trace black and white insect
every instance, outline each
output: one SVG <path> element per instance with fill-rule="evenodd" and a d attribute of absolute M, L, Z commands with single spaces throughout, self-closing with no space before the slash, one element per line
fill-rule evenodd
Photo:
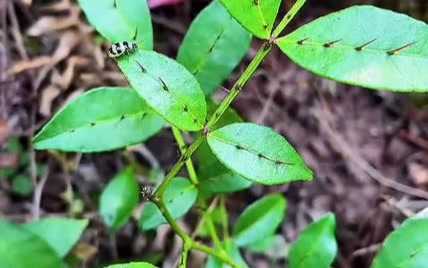
<path fill-rule="evenodd" d="M 116 58 L 122 56 L 122 55 L 131 53 L 137 50 L 138 48 L 137 44 L 135 43 L 129 42 L 123 41 L 125 42 L 120 42 L 114 43 L 112 44 L 108 51 L 108 56 L 111 58 Z"/>

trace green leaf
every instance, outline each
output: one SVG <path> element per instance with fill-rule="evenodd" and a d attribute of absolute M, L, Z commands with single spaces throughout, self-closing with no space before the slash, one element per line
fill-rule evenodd
<path fill-rule="evenodd" d="M 256 201 L 246 208 L 246 210 L 242 213 L 238 219 L 233 232 L 234 240 L 235 244 L 239 246 L 248 246 L 255 242 L 273 234 L 284 219 L 286 208 L 286 201 L 284 197 L 278 194 L 273 194 Z"/>
<path fill-rule="evenodd" d="M 278 238 L 278 235 L 269 235 L 267 236 L 266 236 L 260 240 L 256 241 L 253 243 L 247 246 L 247 248 L 253 252 L 258 253 L 264 253 L 268 251 L 273 247 L 275 243 Z"/>
<path fill-rule="evenodd" d="M 222 164 L 212 152 L 205 140 L 204 140 L 195 152 L 195 156 L 198 163 L 198 177 L 200 182 L 198 188 L 204 192 L 207 197 L 212 194 L 231 193 L 245 189 L 251 186 L 252 182 L 244 178 L 236 173 L 231 171 Z M 215 125 L 212 130 L 214 130 L 226 125 L 237 122 L 242 122 L 242 118 L 232 108 L 228 108 L 220 119 Z M 212 116 L 215 112 L 218 106 L 218 104 L 209 99 L 207 103 L 208 107 L 207 115 Z"/>
<path fill-rule="evenodd" d="M 195 150 L 195 155 L 198 162 L 198 177 L 200 181 L 198 188 L 202 191 L 208 195 L 213 194 L 230 193 L 242 190 L 251 187 L 252 182 L 233 172 L 226 168 L 215 156 L 211 151 L 206 141 L 203 141 L 196 151 Z"/>
<path fill-rule="evenodd" d="M 387 237 L 382 247 L 376 256 L 371 267 L 374 268 L 392 267 L 407 268 L 414 268 L 425 267 L 428 262 L 428 219 L 424 218 L 407 219 L 401 226 Z"/>
<path fill-rule="evenodd" d="M 243 28 L 225 9 L 218 1 L 214 1 L 209 5 L 195 18 L 188 31 L 178 52 L 177 60 L 185 66 L 196 77 L 205 93 L 208 95 L 215 91 L 232 72 L 245 55 L 249 49 L 252 37 L 250 33 Z"/>
<path fill-rule="evenodd" d="M 262 39 L 269 39 L 279 8 L 281 0 L 220 0 L 233 17 L 254 35 Z"/>
<path fill-rule="evenodd" d="M 312 171 L 305 165 L 304 161 L 295 150 L 283 137 L 267 127 L 258 125 L 251 123 L 235 123 L 223 127 L 208 134 L 207 139 L 210 148 L 222 163 L 233 171 L 250 180 L 258 183 L 267 185 L 280 184 L 296 180 L 311 180 L 313 176 Z"/>
<path fill-rule="evenodd" d="M 187 179 L 178 177 L 172 180 L 172 181 L 166 190 L 163 199 L 166 206 L 168 210 L 171 214 L 174 219 L 177 219 L 183 216 L 188 212 L 195 202 L 198 194 L 197 189 Z M 150 202 L 151 203 L 147 203 L 143 210 L 141 217 L 139 221 L 139 226 L 144 230 L 148 230 L 153 229 L 167 222 L 155 204 Z"/>
<path fill-rule="evenodd" d="M 405 15 L 371 6 L 355 6 L 323 17 L 301 27 L 292 33 L 277 40 L 277 44 L 288 57 L 300 66 L 321 76 L 342 82 L 374 89 L 386 89 L 405 92 L 413 91 L 428 92 L 428 47 L 428 26 L 424 23 L 411 18 Z"/>
<path fill-rule="evenodd" d="M 110 228 L 115 231 L 125 225 L 131 216 L 139 201 L 139 187 L 134 174 L 134 170 L 130 167 L 129 167 L 112 179 L 102 193 L 100 200 L 100 213 L 106 225 Z"/>
<path fill-rule="evenodd" d="M 164 123 L 163 119 L 153 112 L 141 98 L 132 90 L 122 88 L 100 87 L 85 93 L 72 101 L 55 115 L 34 138 L 33 142 L 36 149 L 56 149 L 66 151 L 93 152 L 112 150 L 139 143 L 144 141 L 160 131 L 163 127 Z"/>
<path fill-rule="evenodd" d="M 153 46 L 153 34 L 150 13 L 147 3 L 147 0 L 135 0 L 131 1 L 125 0 L 78 0 L 78 1 L 88 20 L 96 29 L 100 34 L 112 43 L 126 41 L 131 41 L 135 42 L 141 47 L 147 50 L 152 50 Z"/>
<path fill-rule="evenodd" d="M 39 220 L 40 221 L 30 222 L 22 225 L 22 227 L 46 241 L 49 245 L 61 258 L 65 257 L 72 248 L 79 240 L 84 230 L 88 224 L 88 220 L 84 219 L 84 220 L 69 219 L 65 218 L 52 217 Z"/>
<path fill-rule="evenodd" d="M 248 267 L 248 266 L 245 261 L 241 255 L 237 246 L 229 242 L 229 243 L 225 242 L 224 244 L 223 242 L 223 247 L 228 255 L 232 258 L 233 261 L 239 265 L 241 265 L 238 267 Z M 225 264 L 216 258 L 210 255 L 205 266 L 205 268 L 227 268 L 232 267 L 226 264 Z"/>
<path fill-rule="evenodd" d="M 228 220 L 228 215 L 225 206 L 217 206 L 211 212 L 209 211 L 206 212 L 209 213 L 214 224 L 220 226 L 224 226 L 224 225 Z M 203 221 L 202 227 L 198 229 L 198 231 L 197 235 L 202 238 L 210 238 L 210 231 L 211 225 L 207 221 Z M 206 199 L 208 197 L 204 196 L 202 196 Z M 201 217 L 205 217 L 204 213 Z"/>
<path fill-rule="evenodd" d="M 34 267 L 36 262 L 37 267 L 50 268 L 63 268 L 67 267 L 65 264 L 51 247 L 42 239 L 38 236 L 26 230 L 7 221 L 0 221 L 0 232 L 1 236 L 0 243 L 0 267 L 9 268 L 23 268 Z"/>
<path fill-rule="evenodd" d="M 337 253 L 338 247 L 335 237 L 336 221 L 334 214 L 330 213 L 321 219 L 313 223 L 303 231 L 296 242 L 290 247 L 289 258 L 290 268 L 328 268 L 332 263 Z M 385 267 L 392 267 L 390 266 L 382 266 Z"/>
<path fill-rule="evenodd" d="M 157 266 L 155 266 L 149 263 L 145 262 L 129 262 L 131 263 L 121 264 L 116 264 L 107 266 L 104 268 L 157 268 Z"/>
<path fill-rule="evenodd" d="M 177 62 L 161 54 L 151 51 L 145 51 L 139 50 L 129 55 L 125 55 L 118 58 L 118 65 L 127 78 L 131 85 L 145 101 L 167 121 L 181 130 L 196 131 L 202 129 L 206 116 L 206 105 L 205 96 L 199 84 L 194 76 L 190 74 L 188 70 Z"/>

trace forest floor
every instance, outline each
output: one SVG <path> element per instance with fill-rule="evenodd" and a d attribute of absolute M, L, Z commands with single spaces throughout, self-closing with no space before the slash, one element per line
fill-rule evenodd
<path fill-rule="evenodd" d="M 269 126 L 285 137 L 298 151 L 315 174 L 315 180 L 308 182 L 294 182 L 288 185 L 267 187 L 254 186 L 250 189 L 230 196 L 228 204 L 230 213 L 236 216 L 253 201 L 269 193 L 283 193 L 288 203 L 286 220 L 280 230 L 287 243 L 294 241 L 303 229 L 316 218 L 330 211 L 335 213 L 338 219 L 337 234 L 340 252 L 334 267 L 368 267 L 383 240 L 400 222 L 428 206 L 428 113 L 426 96 L 415 94 L 404 94 L 370 90 L 338 83 L 317 77 L 297 66 L 279 51 L 274 49 L 232 106 L 247 120 Z M 92 194 L 100 192 L 108 181 L 125 166 L 119 152 L 86 155 L 74 154 L 65 155 L 33 151 L 30 140 L 63 104 L 89 89 L 100 86 L 123 86 L 128 84 L 114 63 L 105 57 L 108 44 L 100 45 L 93 28 L 88 25 L 76 4 L 63 0 L 48 4 L 33 3 L 30 7 L 25 1 L 0 1 L 1 35 L 0 58 L 0 168 L 14 168 L 13 176 L 22 178 L 15 185 L 10 178 L 0 178 L 0 217 L 21 223 L 33 218 L 33 202 L 40 201 L 40 216 L 66 215 L 69 202 L 64 192 L 69 182 L 77 192 L 87 194 L 83 205 L 85 215 L 94 220 L 84 237 L 87 243 L 93 246 L 95 254 L 90 256 L 90 263 L 110 263 L 114 258 L 125 259 L 133 258 L 142 252 L 163 257 L 176 254 L 176 244 L 171 242 L 171 231 L 167 228 L 162 228 L 155 239 L 148 241 L 142 238 L 135 223 L 127 225 L 118 235 L 116 242 L 117 253 L 112 252 L 109 237 L 97 216 L 96 202 L 91 199 Z M 174 6 L 160 7 L 153 10 L 155 49 L 173 58 L 191 21 L 208 2 L 200 0 Z M 161 135 L 148 141 L 146 145 L 164 169 L 168 171 L 178 158 L 173 136 L 166 129 Z M 297 19 L 295 27 L 334 10 L 326 6 L 309 5 Z M 246 58 L 224 87 L 228 89 L 255 54 L 261 42 L 255 40 Z M 252 267 L 269 267 L 270 256 L 243 254 Z M 221 90 L 214 96 L 220 100 L 228 93 Z M 38 176 L 40 168 L 47 175 L 42 178 Z M 189 217 L 183 220 L 184 224 L 193 220 Z"/>

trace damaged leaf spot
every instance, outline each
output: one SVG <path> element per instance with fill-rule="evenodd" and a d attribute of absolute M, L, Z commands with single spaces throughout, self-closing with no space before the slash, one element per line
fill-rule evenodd
<path fill-rule="evenodd" d="M 407 44 L 398 48 L 387 52 L 388 55 L 391 56 L 398 53 L 399 52 L 404 50 L 415 44 L 417 42 L 413 42 L 408 44 Z"/>
<path fill-rule="evenodd" d="M 333 41 L 323 44 L 323 47 L 327 48 L 331 48 L 332 47 L 337 43 L 342 40 L 340 39 Z"/>
<path fill-rule="evenodd" d="M 356 47 L 355 50 L 359 52 L 363 50 L 365 48 L 370 44 L 373 43 L 376 39 L 376 38 L 372 40 L 365 43 L 360 46 Z"/>

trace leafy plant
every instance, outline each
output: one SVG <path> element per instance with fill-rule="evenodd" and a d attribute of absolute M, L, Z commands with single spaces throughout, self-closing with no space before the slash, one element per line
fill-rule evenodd
<path fill-rule="evenodd" d="M 284 36 L 279 36 L 307 1 L 298 0 L 274 28 L 281 0 L 216 0 L 206 7 L 193 22 L 183 41 L 176 60 L 153 51 L 152 26 L 146 0 L 124 1 L 78 0 L 89 21 L 103 37 L 112 43 L 125 41 L 136 43 L 140 49 L 115 57 L 118 66 L 128 80 L 131 88 L 98 88 L 84 94 L 57 113 L 33 139 L 35 149 L 80 152 L 96 152 L 117 149 L 143 142 L 160 131 L 166 122 L 172 126 L 172 131 L 182 153 L 181 157 L 153 192 L 144 187 L 142 196 L 150 201 L 144 208 L 139 223 L 142 230 L 152 229 L 167 222 L 183 241 L 183 250 L 180 267 L 186 267 L 189 250 L 200 250 L 210 255 L 206 267 L 246 267 L 239 251 L 240 247 L 254 248 L 254 244 L 273 237 L 284 218 L 287 201 L 280 195 L 271 195 L 255 202 L 244 211 L 229 235 L 227 212 L 220 219 L 214 218 L 214 211 L 208 204 L 214 195 L 220 197 L 218 208 L 226 212 L 224 194 L 245 189 L 253 183 L 264 185 L 277 185 L 299 180 L 312 180 L 313 173 L 295 149 L 285 139 L 270 128 L 227 116 L 234 113 L 230 106 L 263 60 L 273 48 L 277 47 L 298 65 L 321 76 L 342 82 L 372 89 L 406 92 L 428 92 L 428 42 L 428 28 L 424 23 L 403 15 L 371 6 L 354 6 L 315 20 Z M 309 226 L 291 248 L 289 258 L 291 267 L 330 267 L 338 250 L 334 234 L 336 222 L 332 213 Z M 389 237 L 373 263 L 373 267 L 388 267 L 403 264 L 399 267 L 416 267 L 425 260 L 427 254 L 418 254 L 426 251 L 426 220 L 414 220 L 405 224 Z M 123 172 L 105 189 L 101 199 L 101 213 L 108 227 L 116 230 L 125 224 L 137 202 L 135 182 L 128 170 Z M 221 103 L 217 105 L 210 99 L 212 94 L 234 70 L 248 50 L 253 35 L 264 41 L 257 53 Z M 197 242 L 178 225 L 176 220 L 185 215 L 194 204 L 198 206 L 205 229 L 213 243 L 213 247 Z M 184 131 L 192 132 L 195 140 L 187 147 L 182 136 Z M 176 178 L 183 165 L 187 168 L 188 178 Z M 147 264 L 129 263 L 118 267 L 151 267 Z M 47 251 L 49 247 L 38 240 L 37 247 Z M 20 230 L 20 235 L 34 238 L 30 233 Z M 59 262 L 59 257 L 52 257 L 51 263 Z M 199 163 L 198 170 L 194 164 L 194 159 Z"/>

